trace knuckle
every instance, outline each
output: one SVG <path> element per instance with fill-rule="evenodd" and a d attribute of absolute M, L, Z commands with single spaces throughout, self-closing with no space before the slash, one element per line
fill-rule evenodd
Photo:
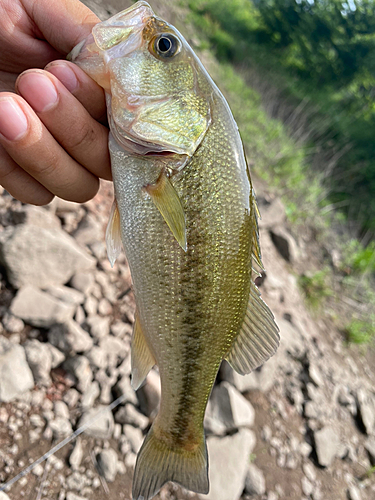
<path fill-rule="evenodd" d="M 93 147 L 96 142 L 97 135 L 95 131 L 93 126 L 89 123 L 83 123 L 81 127 L 80 126 L 77 132 L 72 134 L 69 143 L 69 149 L 73 152 Z"/>

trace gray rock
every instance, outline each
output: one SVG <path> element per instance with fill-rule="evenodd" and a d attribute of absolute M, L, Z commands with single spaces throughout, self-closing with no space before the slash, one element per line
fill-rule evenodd
<path fill-rule="evenodd" d="M 215 387 L 211 395 L 210 417 L 215 419 L 222 423 L 228 431 L 234 429 L 244 426 L 251 426 L 254 422 L 255 413 L 251 404 L 232 386 L 227 382 L 222 382 L 220 385 Z"/>
<path fill-rule="evenodd" d="M 364 446 L 368 453 L 372 464 L 375 465 L 375 438 L 374 436 L 370 436 L 366 441 Z"/>
<path fill-rule="evenodd" d="M 22 332 L 25 326 L 23 320 L 7 312 L 3 317 L 2 319 L 2 323 L 5 330 L 10 333 L 18 333 Z"/>
<path fill-rule="evenodd" d="M 209 469 L 210 491 L 207 496 L 199 495 L 200 498 L 210 500 L 239 500 L 244 489 L 250 454 L 254 448 L 255 442 L 254 434 L 250 430 L 243 428 L 237 433 L 233 435 L 221 438 L 214 436 L 209 436 L 207 440 L 208 453 L 210 465 Z"/>
<path fill-rule="evenodd" d="M 98 406 L 98 407 L 90 409 L 84 412 L 79 422 L 78 427 L 89 425 L 85 430 L 85 434 L 89 435 L 96 438 L 106 439 L 110 438 L 113 432 L 114 426 L 114 421 L 112 413 L 107 407 L 102 406 Z"/>
<path fill-rule="evenodd" d="M 113 367 L 117 366 L 118 362 L 126 357 L 128 353 L 129 349 L 128 345 L 120 339 L 109 335 L 104 338 L 100 340 L 99 345 L 100 349 L 104 351 L 107 357 L 107 364 L 109 367 Z"/>
<path fill-rule="evenodd" d="M 65 284 L 77 270 L 83 271 L 95 266 L 96 261 L 77 245 L 74 239 L 61 229 L 45 228 L 24 224 L 13 227 L 0 239 L 0 259 L 6 267 L 8 278 L 12 285 L 16 288 L 29 284 L 42 288 L 55 284 Z"/>
<path fill-rule="evenodd" d="M 129 377 L 125 376 L 120 379 L 114 387 L 114 391 L 116 395 L 116 397 L 119 397 L 125 395 L 124 403 L 129 402 L 127 403 L 132 403 L 133 405 L 137 405 L 138 401 L 136 393 L 132 387 L 130 382 Z"/>
<path fill-rule="evenodd" d="M 97 455 L 97 462 L 101 473 L 107 482 L 114 482 L 118 469 L 118 459 L 116 451 L 110 448 L 102 451 Z"/>
<path fill-rule="evenodd" d="M 72 318 L 75 310 L 75 306 L 59 300 L 31 285 L 24 285 L 18 292 L 12 302 L 10 309 L 11 313 L 33 326 L 38 327 L 48 328 L 57 323 L 62 323 Z"/>
<path fill-rule="evenodd" d="M 339 451 L 340 444 L 340 440 L 336 429 L 332 427 L 327 426 L 318 431 L 314 432 L 315 447 L 319 464 L 325 467 L 329 466 L 337 455 Z"/>
<path fill-rule="evenodd" d="M 61 351 L 67 354 L 71 354 L 89 351 L 93 345 L 93 341 L 89 334 L 84 330 L 73 320 L 69 320 L 63 324 L 52 327 L 48 334 L 48 339 L 50 343 Z"/>
<path fill-rule="evenodd" d="M 360 495 L 360 491 L 355 485 L 351 485 L 348 489 L 347 493 L 348 495 L 349 500 L 362 500 L 361 493 Z"/>
<path fill-rule="evenodd" d="M 60 439 L 64 438 L 68 436 L 73 432 L 72 427 L 70 421 L 65 418 L 61 417 L 57 417 L 48 423 L 48 427 L 52 430 L 54 438 L 56 439 Z"/>
<path fill-rule="evenodd" d="M 34 381 L 32 373 L 27 362 L 24 348 L 21 346 L 10 342 L 5 338 L 0 336 L 0 402 L 7 402 L 11 401 L 34 387 Z"/>
<path fill-rule="evenodd" d="M 368 399 L 364 401 L 359 401 L 358 405 L 359 415 L 363 424 L 365 430 L 368 435 L 374 434 L 375 430 L 375 407 L 374 402 Z"/>
<path fill-rule="evenodd" d="M 266 484 L 264 475 L 262 471 L 257 467 L 253 464 L 249 464 L 246 476 L 245 483 L 245 492 L 250 495 L 261 495 L 265 494 L 266 490 Z"/>
<path fill-rule="evenodd" d="M 88 273 L 78 272 L 72 278 L 70 282 L 71 286 L 85 295 L 87 295 L 90 291 L 93 286 L 95 281 L 92 273 Z"/>
<path fill-rule="evenodd" d="M 73 450 L 69 457 L 69 463 L 72 469 L 75 470 L 79 469 L 80 466 L 82 461 L 83 455 L 83 450 L 82 446 L 81 439 L 78 437 L 75 442 Z"/>
<path fill-rule="evenodd" d="M 103 240 L 104 236 L 104 232 L 102 226 L 92 214 L 87 214 L 81 221 L 78 226 L 76 230 L 73 234 L 74 239 L 81 245 L 89 245 L 99 241 Z"/>
<path fill-rule="evenodd" d="M 110 331 L 110 317 L 102 317 L 97 315 L 93 315 L 88 318 L 86 322 L 90 328 L 90 332 L 93 337 L 97 339 L 102 339 L 108 336 Z"/>
<path fill-rule="evenodd" d="M 143 435 L 141 430 L 130 425 L 126 424 L 123 427 L 123 433 L 129 442 L 134 453 L 138 453 L 143 441 Z"/>
<path fill-rule="evenodd" d="M 58 349 L 54 346 L 48 342 L 44 344 L 49 350 L 51 355 L 51 365 L 52 369 L 53 369 L 59 366 L 65 359 L 65 355 Z"/>
<path fill-rule="evenodd" d="M 221 372 L 223 379 L 227 381 L 237 388 L 237 390 L 242 393 L 253 390 L 261 390 L 262 392 L 266 392 L 271 389 L 274 383 L 277 366 L 276 358 L 274 357 L 270 359 L 263 365 L 248 375 L 242 376 L 233 370 L 227 362 L 223 362 Z"/>
<path fill-rule="evenodd" d="M 77 471 L 74 471 L 66 480 L 66 486 L 70 489 L 80 491 L 87 485 L 88 481 L 88 477 L 82 474 Z"/>
<path fill-rule="evenodd" d="M 305 475 L 312 483 L 315 482 L 316 478 L 316 472 L 314 466 L 309 462 L 307 462 L 303 464 L 302 468 Z"/>
<path fill-rule="evenodd" d="M 52 353 L 46 344 L 40 342 L 36 339 L 30 339 L 25 342 L 23 346 L 26 354 L 26 358 L 33 375 L 35 382 L 40 385 L 48 387 L 51 383 L 50 373 L 52 368 Z"/>
<path fill-rule="evenodd" d="M 89 361 L 91 366 L 95 368 L 103 369 L 107 367 L 107 357 L 106 352 L 104 352 L 101 348 L 97 346 L 93 346 L 91 350 L 87 353 L 86 352 L 86 356 Z"/>
<path fill-rule="evenodd" d="M 273 227 L 270 231 L 271 238 L 275 246 L 282 257 L 287 261 L 292 263 L 296 261 L 299 255 L 297 244 L 295 240 L 289 232 L 283 227 L 279 226 L 280 227 Z"/>
<path fill-rule="evenodd" d="M 67 359 L 64 363 L 64 367 L 68 372 L 72 373 L 77 380 L 77 389 L 83 393 L 89 388 L 93 379 L 93 374 L 90 365 L 89 360 L 84 356 L 77 355 Z"/>
<path fill-rule="evenodd" d="M 97 314 L 98 300 L 90 294 L 86 299 L 84 305 L 84 309 L 88 317 L 92 316 L 96 316 Z"/>
<path fill-rule="evenodd" d="M 81 405 L 84 410 L 91 408 L 94 404 L 96 400 L 100 393 L 99 385 L 97 381 L 93 381 L 88 387 L 84 393 L 81 400 Z"/>
<path fill-rule="evenodd" d="M 83 293 L 71 287 L 63 286 L 51 285 L 46 290 L 50 295 L 66 303 L 71 304 L 76 306 L 83 303 L 85 298 Z"/>
<path fill-rule="evenodd" d="M 20 211 L 13 211 L 12 216 L 12 220 L 15 225 L 24 224 L 41 227 L 42 228 L 61 228 L 61 224 L 59 218 L 54 215 L 51 211 L 45 208 L 31 205 L 24 205 Z"/>
<path fill-rule="evenodd" d="M 83 497 L 76 494 L 72 492 L 67 492 L 65 499 L 66 500 L 86 500 L 86 497 Z"/>
<path fill-rule="evenodd" d="M 159 406 L 160 402 L 161 390 L 160 376 L 158 372 L 153 368 L 149 373 L 146 379 L 146 383 L 137 391 L 137 395 L 139 400 L 140 407 L 143 414 L 151 418 L 155 417 L 158 411 Z M 130 361 L 130 356 L 127 357 L 123 364 Z M 130 363 L 129 363 L 129 370 L 130 368 Z"/>
<path fill-rule="evenodd" d="M 64 402 L 59 400 L 54 402 L 54 412 L 56 417 L 59 417 L 64 418 L 68 420 L 70 417 L 70 413 L 67 404 Z"/>
<path fill-rule="evenodd" d="M 72 388 L 65 393 L 63 400 L 70 408 L 75 408 L 78 402 L 80 395 L 78 391 L 76 389 Z"/>
<path fill-rule="evenodd" d="M 143 430 L 147 427 L 149 423 L 149 419 L 141 413 L 131 404 L 126 404 L 125 406 L 120 407 L 115 416 L 115 422 L 122 424 L 129 424 L 139 428 Z"/>
<path fill-rule="evenodd" d="M 2 491 L 0 491 L 0 500 L 10 500 L 9 496 L 4 492 Z"/>
<path fill-rule="evenodd" d="M 103 298 L 99 301 L 98 306 L 98 310 L 99 314 L 104 315 L 102 316 L 107 316 L 111 314 L 112 314 L 113 309 L 111 303 L 105 298 Z"/>

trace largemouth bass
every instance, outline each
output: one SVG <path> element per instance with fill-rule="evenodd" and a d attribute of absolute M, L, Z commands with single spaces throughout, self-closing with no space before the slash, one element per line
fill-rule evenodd
<path fill-rule="evenodd" d="M 106 90 L 110 135 L 109 145 L 115 191 L 115 201 L 107 231 L 107 247 L 110 260 L 114 262 L 123 244 L 131 271 L 137 308 L 132 343 L 132 386 L 139 389 L 153 365 L 158 364 L 161 381 L 161 407 L 138 455 L 133 480 L 133 499 L 151 499 L 167 481 L 174 481 L 195 492 L 209 492 L 207 454 L 203 425 L 206 405 L 221 362 L 225 358 L 238 373 L 246 374 L 266 361 L 277 349 L 279 337 L 274 318 L 252 281 L 252 267 L 262 268 L 258 238 L 256 202 L 239 132 L 226 101 L 183 36 L 172 26 L 156 16 L 147 2 L 141 1 L 130 8 L 95 26 L 90 37 L 73 49 L 70 57 Z"/>

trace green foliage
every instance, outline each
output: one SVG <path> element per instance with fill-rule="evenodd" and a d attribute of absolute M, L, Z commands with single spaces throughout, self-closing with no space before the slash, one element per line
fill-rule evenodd
<path fill-rule="evenodd" d="M 375 272 L 375 242 L 371 242 L 367 247 L 363 247 L 358 240 L 353 239 L 349 242 L 344 250 L 344 262 L 343 267 L 348 267 L 357 273 L 368 273 Z"/>
<path fill-rule="evenodd" d="M 375 232 L 375 108 L 374 100 L 375 78 L 375 0 L 369 0 L 263 0 L 190 0 L 189 4 L 195 23 L 208 39 L 220 59 L 237 64 L 261 67 L 294 102 L 295 106 L 307 100 L 314 111 L 309 122 L 311 145 L 329 157 L 334 157 L 334 164 L 325 172 L 326 162 L 314 162 L 322 165 L 322 170 L 314 174 L 324 178 L 325 187 L 330 193 L 330 202 L 342 207 L 350 218 L 354 216 L 359 223 L 359 231 L 369 229 Z"/>
<path fill-rule="evenodd" d="M 306 273 L 299 277 L 299 284 L 303 291 L 307 301 L 313 309 L 318 309 L 322 304 L 323 300 L 332 295 L 332 290 L 327 284 L 327 279 L 328 271 L 329 270 L 325 269 L 311 274 Z"/>
<path fill-rule="evenodd" d="M 347 326 L 346 331 L 347 336 L 349 342 L 357 344 L 367 344 L 373 340 L 375 336 L 375 318 L 373 315 L 371 319 L 366 321 L 355 319 Z"/>

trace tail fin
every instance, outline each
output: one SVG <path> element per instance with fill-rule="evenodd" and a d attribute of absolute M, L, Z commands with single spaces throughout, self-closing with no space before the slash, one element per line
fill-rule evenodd
<path fill-rule="evenodd" d="M 148 500 L 155 496 L 165 483 L 169 481 L 173 481 L 178 483 L 187 489 L 195 492 L 207 494 L 209 490 L 208 471 L 207 450 L 204 435 L 202 435 L 202 444 L 192 451 L 188 451 L 181 448 L 171 448 L 167 446 L 165 442 L 157 438 L 152 426 L 140 450 L 138 455 L 134 473 L 132 494 L 133 500 Z"/>

